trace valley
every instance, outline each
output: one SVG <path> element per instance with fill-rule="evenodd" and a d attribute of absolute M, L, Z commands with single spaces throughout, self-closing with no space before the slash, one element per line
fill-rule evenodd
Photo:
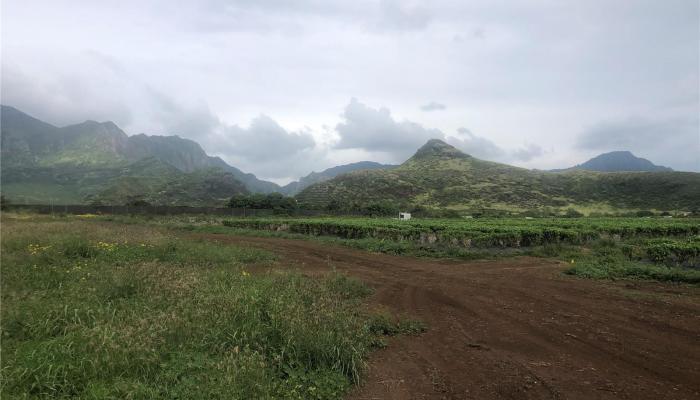
<path fill-rule="evenodd" d="M 164 1 L 0 0 L 0 400 L 700 400 L 700 17 L 700 1 L 541 1 L 262 0 Z"/>

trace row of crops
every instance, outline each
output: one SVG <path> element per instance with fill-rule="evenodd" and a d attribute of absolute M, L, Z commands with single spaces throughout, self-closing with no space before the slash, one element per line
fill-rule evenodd
<path fill-rule="evenodd" d="M 318 236 L 332 236 L 348 239 L 372 238 L 395 241 L 409 241 L 424 244 L 442 243 L 464 247 L 523 247 L 557 243 L 582 244 L 599 239 L 662 238 L 689 238 L 700 235 L 700 220 L 695 219 L 637 218 L 535 219 L 514 219 L 420 220 L 400 221 L 392 219 L 344 218 L 262 218 L 258 219 L 231 219 L 223 221 L 223 225 L 239 228 L 274 231 L 279 231 Z M 671 245 L 659 242 L 657 248 L 665 248 Z"/>
<path fill-rule="evenodd" d="M 623 245 L 622 252 L 632 260 L 639 260 L 648 259 L 656 263 L 668 265 L 683 266 L 700 266 L 700 235 L 685 239 L 661 238 L 646 240 L 635 244 Z"/>

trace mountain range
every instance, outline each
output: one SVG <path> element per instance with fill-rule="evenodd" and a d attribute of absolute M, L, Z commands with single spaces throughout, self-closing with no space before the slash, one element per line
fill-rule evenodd
<path fill-rule="evenodd" d="M 562 210 L 571 207 L 593 210 L 652 208 L 654 209 L 693 209 L 700 206 L 700 173 L 663 171 L 657 172 L 598 172 L 575 169 L 564 172 L 535 171 L 478 159 L 462 152 L 441 140 L 433 139 L 420 148 L 412 157 L 399 166 L 391 169 L 351 172 L 308 187 L 297 195 L 298 202 L 309 208 L 354 209 L 373 202 L 389 202 L 405 208 L 417 207 L 463 210 L 496 209 L 518 211 L 547 208 Z"/>
<path fill-rule="evenodd" d="M 221 205 L 234 194 L 251 192 L 258 193 L 278 192 L 292 196 L 311 184 L 333 178 L 339 174 L 360 169 L 386 168 L 390 166 L 368 161 L 333 167 L 321 172 L 314 172 L 283 187 L 272 182 L 261 180 L 228 164 L 220 158 L 207 155 L 197 142 L 175 136 L 161 136 L 140 134 L 129 136 L 112 122 L 85 121 L 79 124 L 57 127 L 32 117 L 12 107 L 1 105 L 0 114 L 3 194 L 20 202 L 41 203 L 89 203 L 121 204 L 133 200 L 142 200 L 157 204 L 180 205 Z"/>
<path fill-rule="evenodd" d="M 372 201 L 390 201 L 398 204 L 460 209 L 480 207 L 518 209 L 549 207 L 560 208 L 576 204 L 605 204 L 611 207 L 689 208 L 696 204 L 700 194 L 699 174 L 675 172 L 625 152 L 606 153 L 574 167 L 554 172 L 534 171 L 474 158 L 439 140 L 431 140 L 401 165 L 388 165 L 367 161 L 338 166 L 310 174 L 284 186 L 258 179 L 255 175 L 241 171 L 218 157 L 209 156 L 197 142 L 175 136 L 128 135 L 112 122 L 89 121 L 64 127 L 57 127 L 34 118 L 12 107 L 2 106 L 0 116 L 2 159 L 1 164 L 2 194 L 13 201 L 36 203 L 74 204 L 85 203 L 120 204 L 140 200 L 163 205 L 223 205 L 233 194 L 278 192 L 296 196 L 305 207 L 324 208 L 331 207 L 350 208 L 360 203 Z M 619 170 L 644 172 L 605 173 Z"/>
<path fill-rule="evenodd" d="M 281 188 L 281 193 L 289 195 L 295 195 L 313 184 L 326 181 L 340 175 L 351 172 L 361 170 L 390 169 L 396 167 L 396 165 L 383 164 L 370 161 L 362 161 L 360 162 L 352 163 L 329 168 L 321 172 L 313 172 L 308 175 L 286 185 Z"/>

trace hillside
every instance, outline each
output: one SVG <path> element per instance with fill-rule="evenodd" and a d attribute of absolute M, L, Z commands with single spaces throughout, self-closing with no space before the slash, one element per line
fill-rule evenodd
<path fill-rule="evenodd" d="M 320 208 L 352 208 L 375 201 L 388 201 L 406 207 L 446 208 L 467 210 L 486 209 L 525 210 L 549 207 L 561 210 L 572 206 L 583 209 L 636 209 L 640 208 L 669 209 L 690 209 L 698 207 L 700 195 L 700 174 L 680 172 L 655 172 L 609 173 L 582 171 L 572 171 L 559 173 L 534 171 L 474 158 L 439 140 L 429 141 L 408 160 L 395 169 L 352 172 L 311 186 L 297 195 L 299 202 L 309 207 Z"/>
<path fill-rule="evenodd" d="M 276 184 L 260 180 L 229 165 L 219 158 L 209 156 L 196 142 L 176 136 L 150 136 L 142 134 L 129 136 L 112 122 L 89 121 L 64 127 L 57 127 L 34 118 L 12 107 L 1 106 L 2 194 L 15 202 L 74 204 L 89 202 L 102 202 L 106 204 L 122 204 L 130 199 L 141 198 L 155 204 L 202 205 L 219 205 L 235 194 L 254 192 L 271 192 L 281 189 Z"/>
<path fill-rule="evenodd" d="M 84 203 L 121 204 L 137 200 L 144 200 L 152 204 L 159 205 L 222 206 L 233 195 L 249 192 L 242 183 L 231 174 L 220 169 L 212 168 L 186 173 L 164 162 L 154 158 L 147 158 L 134 163 L 121 166 L 66 166 L 60 167 L 2 168 L 2 193 L 16 203 L 52 204 L 80 204 Z"/>
<path fill-rule="evenodd" d="M 363 170 L 386 169 L 393 168 L 397 166 L 368 161 L 358 162 L 332 167 L 320 172 L 313 172 L 308 175 L 286 185 L 281 188 L 281 193 L 289 195 L 295 195 L 314 183 L 322 182 L 333 178 L 339 175 L 355 171 Z"/>
<path fill-rule="evenodd" d="M 574 170 L 580 170 L 604 172 L 645 172 L 672 171 L 672 169 L 664 166 L 659 166 L 646 159 L 638 157 L 628 151 L 614 151 L 599 155 L 583 163 L 567 169 L 554 170 L 551 172 L 558 172 Z"/>
<path fill-rule="evenodd" d="M 12 107 L 1 105 L 2 147 L 2 167 L 10 169 L 44 168 L 67 169 L 78 167 L 85 169 L 123 166 L 149 158 L 154 158 L 168 164 L 185 173 L 189 173 L 204 169 L 217 168 L 229 173 L 244 184 L 249 191 L 267 193 L 280 190 L 279 186 L 271 182 L 259 180 L 253 174 L 245 173 L 218 158 L 207 155 L 197 142 L 175 136 L 150 136 L 143 134 L 129 136 L 112 122 L 103 122 L 89 121 L 60 128 L 34 118 Z"/>

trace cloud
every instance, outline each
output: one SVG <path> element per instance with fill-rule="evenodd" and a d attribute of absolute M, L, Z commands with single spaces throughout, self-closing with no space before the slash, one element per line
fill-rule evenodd
<path fill-rule="evenodd" d="M 615 121 L 630 115 L 641 115 L 653 123 L 693 118 L 697 113 L 700 98 L 697 0 L 616 2 L 597 0 L 574 2 L 527 0 L 516 2 L 481 0 L 420 2 L 416 0 L 234 0 L 183 0 L 175 6 L 164 0 L 109 2 L 78 0 L 27 0 L 2 3 L 2 101 L 59 126 L 89 119 L 112 120 L 130 133 L 177 133 L 200 141 L 210 153 L 226 147 L 224 142 L 205 141 L 201 137 L 223 138 L 224 120 L 244 123 L 260 113 L 275 117 L 290 133 L 305 125 L 311 126 L 319 147 L 338 141 L 344 147 L 331 150 L 333 155 L 343 152 L 359 158 L 343 160 L 380 159 L 386 162 L 400 162 L 430 137 L 443 137 L 466 124 L 484 136 L 460 137 L 468 151 L 544 169 L 558 167 L 598 150 L 576 144 L 582 128 L 598 121 Z M 677 169 L 696 169 L 693 121 L 682 134 L 672 133 L 656 147 L 636 152 Z M 363 123 L 371 128 L 383 124 L 387 139 L 366 137 L 354 128 L 364 125 L 356 118 L 340 122 L 345 131 L 323 130 L 322 125 L 336 126 L 338 112 L 352 95 L 391 107 L 395 115 L 374 108 L 375 119 Z M 449 108 L 431 114 L 420 109 L 430 96 L 438 96 Z M 533 147 L 494 149 L 514 143 L 535 143 L 558 151 L 541 154 Z M 259 174 L 257 165 L 248 160 L 247 170 Z M 143 87 L 165 95 L 164 100 Z"/>
<path fill-rule="evenodd" d="M 458 137 L 448 137 L 447 142 L 466 153 L 475 157 L 491 161 L 497 161 L 506 163 L 519 162 L 527 162 L 532 160 L 545 154 L 544 150 L 539 145 L 533 144 L 528 144 L 523 147 L 513 150 L 508 150 L 501 147 L 492 141 L 485 137 L 477 136 L 469 130 L 463 127 L 458 129 Z"/>
<path fill-rule="evenodd" d="M 475 135 L 467 129 L 462 127 L 458 129 L 458 137 L 448 137 L 447 142 L 464 152 L 475 157 L 488 160 L 498 160 L 503 158 L 506 156 L 507 152 L 489 139 Z"/>
<path fill-rule="evenodd" d="M 696 113 L 694 117 L 652 118 L 644 117 L 631 117 L 626 119 L 601 122 L 588 128 L 578 136 L 576 144 L 577 149 L 602 152 L 617 150 L 629 150 L 658 164 L 669 165 L 678 170 L 700 171 L 700 120 Z"/>
<path fill-rule="evenodd" d="M 318 161 L 324 159 L 326 149 L 316 148 L 316 143 L 310 132 L 303 131 L 293 132 L 286 129 L 273 119 L 265 115 L 260 115 L 252 120 L 248 127 L 221 124 L 212 134 L 205 138 L 206 148 L 209 152 L 218 155 L 231 164 L 245 171 L 252 171 L 262 179 L 287 179 L 294 178 L 307 173 L 313 168 L 318 165 Z"/>
<path fill-rule="evenodd" d="M 249 127 L 243 128 L 237 125 L 226 127 L 223 132 L 223 147 L 228 155 L 234 155 L 248 160 L 265 162 L 272 160 L 278 160 L 314 147 L 315 142 L 312 136 L 306 132 L 289 132 L 271 118 L 265 115 L 261 115 L 253 119 Z"/>
<path fill-rule="evenodd" d="M 161 126 L 165 133 L 172 135 L 177 135 L 189 138 L 195 140 L 206 137 L 216 131 L 222 124 L 218 117 L 212 113 L 208 106 L 204 103 L 197 104 L 193 106 L 186 106 L 179 103 L 171 97 L 151 87 L 146 87 L 145 92 L 151 96 L 152 111 L 153 119 Z"/>
<path fill-rule="evenodd" d="M 544 150 L 541 146 L 534 144 L 528 144 L 523 147 L 512 152 L 511 156 L 514 160 L 526 162 L 530 161 L 536 158 L 540 157 L 545 154 Z"/>
<path fill-rule="evenodd" d="M 85 65 L 85 70 L 80 77 L 60 67 L 52 74 L 43 74 L 3 62 L 1 78 L 2 98 L 3 104 L 10 105 L 59 126 L 69 125 L 89 119 L 104 121 L 110 120 L 121 126 L 128 125 L 133 119 L 133 113 L 123 94 L 134 89 L 122 77 L 88 57 L 81 57 L 78 61 Z"/>
<path fill-rule="evenodd" d="M 382 0 L 380 4 L 380 19 L 377 25 L 378 30 L 387 30 L 410 31 L 422 30 L 426 28 L 431 20 L 431 16 L 428 10 L 424 8 L 409 4 L 405 1 L 391 0 Z"/>
<path fill-rule="evenodd" d="M 454 146 L 462 151 L 475 157 L 487 160 L 505 162 L 513 162 L 517 161 L 526 162 L 543 155 L 544 151 L 539 145 L 530 144 L 515 150 L 504 149 L 488 138 L 474 134 L 469 129 L 462 127 L 458 129 L 456 135 L 446 135 L 440 130 L 427 128 L 417 123 L 406 120 L 402 121 L 397 121 L 393 118 L 389 109 L 385 108 L 374 109 L 353 98 L 346 107 L 342 117 L 344 121 L 336 125 L 336 130 L 340 137 L 340 141 L 335 144 L 335 149 L 359 149 L 372 153 L 384 153 L 390 156 L 389 162 L 402 162 L 412 155 L 417 149 L 430 139 L 441 139 Z"/>
<path fill-rule="evenodd" d="M 419 147 L 431 138 L 444 138 L 444 134 L 436 129 L 428 129 L 419 124 L 408 121 L 397 121 L 393 118 L 389 109 L 385 108 L 373 109 L 353 98 L 346 107 L 342 116 L 344 121 L 336 125 L 336 131 L 340 136 L 340 140 L 335 147 L 339 149 L 361 149 L 371 152 L 382 152 L 391 154 L 395 161 L 402 161 L 413 153 Z"/>
<path fill-rule="evenodd" d="M 447 108 L 446 105 L 439 103 L 432 101 L 434 102 L 431 102 L 421 106 L 420 108 L 422 111 L 429 112 L 433 111 L 444 110 Z"/>

